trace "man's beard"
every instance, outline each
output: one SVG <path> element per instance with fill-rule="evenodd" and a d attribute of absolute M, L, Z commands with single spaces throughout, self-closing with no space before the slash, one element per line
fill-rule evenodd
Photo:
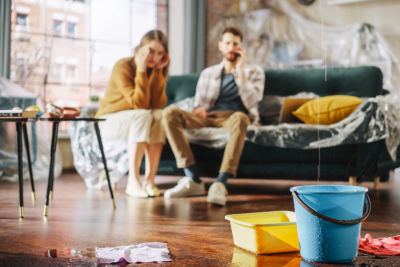
<path fill-rule="evenodd" d="M 239 56 L 239 54 L 237 54 L 239 53 L 229 52 L 224 54 L 224 58 L 228 61 L 233 63 L 234 62 L 236 61 Z"/>

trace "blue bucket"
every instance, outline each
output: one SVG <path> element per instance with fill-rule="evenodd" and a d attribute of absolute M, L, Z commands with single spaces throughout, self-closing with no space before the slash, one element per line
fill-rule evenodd
<path fill-rule="evenodd" d="M 313 185 L 311 186 L 299 186 L 290 188 L 294 199 L 294 203 L 298 235 L 300 246 L 300 253 L 304 260 L 312 262 L 331 263 L 344 263 L 353 261 L 357 256 L 361 226 L 361 222 L 367 218 L 371 209 L 370 200 L 367 194 L 368 189 L 364 187 L 339 185 Z M 364 212 L 364 203 L 366 206 Z"/>

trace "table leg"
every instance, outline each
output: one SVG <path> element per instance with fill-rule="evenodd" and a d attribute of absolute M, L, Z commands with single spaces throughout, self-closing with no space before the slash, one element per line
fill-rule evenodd
<path fill-rule="evenodd" d="M 23 133 L 25 146 L 26 153 L 27 157 L 29 173 L 30 175 L 30 179 L 32 191 L 32 198 L 34 202 L 36 199 L 35 189 L 33 175 L 31 159 L 30 154 L 29 140 L 28 137 L 26 123 L 23 123 L 22 126 Z"/>
<path fill-rule="evenodd" d="M 51 178 L 50 197 L 50 201 L 54 200 L 53 199 L 54 191 L 54 172 L 55 156 L 58 138 L 59 121 L 55 122 L 54 123 L 53 128 L 54 136 L 52 136 L 52 147 L 51 151 L 52 156 L 51 165 L 52 166 L 51 171 Z"/>
<path fill-rule="evenodd" d="M 16 122 L 17 138 L 17 146 L 18 164 L 18 168 L 19 188 L 19 195 L 20 205 L 19 212 L 20 218 L 24 218 L 24 212 L 23 193 L 23 171 L 22 152 L 22 123 L 20 122 Z"/>
<path fill-rule="evenodd" d="M 107 166 L 106 159 L 103 147 L 103 145 L 99 128 L 97 120 L 96 122 L 95 120 L 94 125 L 96 134 L 98 142 L 102 157 L 104 167 L 109 189 L 113 204 L 114 209 L 116 209 L 116 206 L 113 191 L 111 184 L 111 183 Z"/>
<path fill-rule="evenodd" d="M 49 174 L 47 188 L 46 197 L 46 201 L 44 209 L 44 216 L 46 216 L 47 218 L 49 202 L 52 196 L 53 191 L 54 177 L 54 169 L 55 155 L 57 143 L 58 131 L 59 122 L 54 120 L 52 128 L 52 137 L 51 144 L 50 159 Z"/>

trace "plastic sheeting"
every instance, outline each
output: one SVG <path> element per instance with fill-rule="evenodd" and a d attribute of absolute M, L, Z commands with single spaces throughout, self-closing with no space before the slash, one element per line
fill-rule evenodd
<path fill-rule="evenodd" d="M 344 119 L 334 124 L 328 125 L 312 125 L 300 123 L 284 123 L 276 125 L 267 125 L 259 126 L 249 125 L 246 140 L 265 146 L 269 146 L 287 148 L 310 149 L 320 148 L 346 144 L 367 143 L 376 141 L 387 138 L 387 148 L 394 161 L 396 158 L 396 152 L 400 142 L 400 118 L 399 120 L 400 108 L 397 104 L 400 98 L 390 95 L 373 98 L 366 98 L 363 102 L 354 112 Z M 191 143 L 199 144 L 205 146 L 217 148 L 222 148 L 226 143 L 229 136 L 228 132 L 221 128 L 201 128 L 203 129 L 187 130 L 185 131 Z M 174 104 L 184 110 L 192 110 L 193 98 L 187 98 Z M 314 94 L 306 93 L 301 93 L 290 97 L 306 97 L 315 96 Z"/>
<path fill-rule="evenodd" d="M 264 126 L 258 127 L 250 126 L 248 130 L 247 138 L 254 143 L 267 146 L 290 148 L 309 149 L 328 147 L 347 144 L 366 143 L 377 141 L 388 137 L 384 115 L 377 103 L 372 100 L 365 100 L 350 116 L 334 124 L 328 125 L 314 125 L 298 123 L 290 124 L 286 123 L 275 126 Z"/>
<path fill-rule="evenodd" d="M 253 142 L 260 145 L 286 148 L 313 149 L 345 144 L 366 143 L 386 139 L 387 148 L 393 160 L 396 160 L 396 151 L 400 144 L 400 121 L 399 117 L 400 107 L 396 104 L 400 99 L 390 95 L 373 98 L 366 98 L 354 112 L 346 118 L 334 124 L 328 125 L 311 125 L 300 123 L 286 123 L 275 125 L 249 126 L 246 140 Z M 106 185 L 101 157 L 94 129 L 93 123 L 83 122 L 73 122 L 69 126 L 75 168 L 84 179 L 88 188 L 101 188 Z M 103 143 L 112 182 L 117 183 L 128 171 L 127 140 L 119 140 Z M 191 143 L 216 148 L 224 148 L 230 134 L 222 128 L 213 128 L 208 127 L 194 130 L 184 130 Z M 178 102 L 173 105 L 185 110 L 193 110 L 193 97 Z M 296 97 L 311 97 L 316 95 L 308 93 L 296 94 Z M 82 109 L 83 115 L 87 114 L 88 110 Z"/>
<path fill-rule="evenodd" d="M 234 25 L 240 27 L 245 34 L 243 44 L 248 53 L 248 61 L 261 66 L 266 69 L 311 68 L 340 67 L 362 66 L 366 65 L 379 67 L 384 74 L 383 87 L 394 93 L 400 94 L 400 65 L 399 61 L 382 35 L 371 24 L 361 23 L 343 26 L 328 26 L 305 18 L 298 13 L 288 1 L 271 1 L 272 9 L 262 9 L 233 16 L 228 16 L 217 23 L 210 31 L 211 37 L 217 41 L 219 34 L 224 27 Z M 322 15 L 328 13 L 329 9 L 321 10 Z"/>
<path fill-rule="evenodd" d="M 49 122 L 28 122 L 27 126 L 33 173 L 34 180 L 43 179 L 48 179 L 50 156 L 51 130 Z M 0 122 L 0 179 L 14 181 L 18 181 L 17 147 L 16 140 L 16 124 L 13 122 Z M 11 109 L 15 107 L 24 108 L 28 106 L 37 104 L 35 95 L 23 88 L 11 82 L 4 78 L 0 77 L 0 109 Z M 55 164 L 55 178 L 61 174 L 61 158 L 57 152 Z M 25 147 L 23 150 L 23 161 L 24 169 L 23 171 L 24 179 L 29 179 L 29 174 L 27 166 Z"/>
<path fill-rule="evenodd" d="M 107 181 L 105 176 L 103 163 L 93 123 L 84 121 L 77 121 L 75 122 L 70 122 L 68 128 L 71 140 L 71 147 L 73 154 L 75 168 L 80 175 L 84 179 L 87 188 L 100 189 L 107 185 Z M 112 184 L 117 183 L 128 171 L 127 140 L 112 140 L 114 141 L 103 142 L 103 146 L 105 154 L 107 157 L 107 165 L 111 179 Z M 96 112 L 96 108 L 88 107 L 81 108 L 81 116 L 86 117 L 93 117 Z"/>
<path fill-rule="evenodd" d="M 393 161 L 398 160 L 397 155 L 399 155 L 400 151 L 398 151 L 400 148 L 400 104 L 399 106 L 400 100 L 400 95 L 391 94 L 384 96 L 378 96 L 372 100 L 377 103 L 380 109 L 384 113 L 385 122 L 388 134 L 388 138 L 386 138 L 386 146 L 389 153 Z"/>

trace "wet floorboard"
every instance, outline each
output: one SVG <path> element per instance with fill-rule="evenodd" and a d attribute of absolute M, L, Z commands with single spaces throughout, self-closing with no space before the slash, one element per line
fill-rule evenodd
<path fill-rule="evenodd" d="M 234 246 L 229 222 L 223 218 L 228 214 L 281 210 L 293 210 L 293 201 L 288 189 L 292 186 L 316 183 L 287 180 L 232 179 L 228 185 L 229 197 L 226 207 L 218 207 L 206 204 L 206 196 L 166 200 L 161 197 L 145 199 L 136 199 L 126 196 L 123 189 L 119 188 L 115 191 L 117 210 L 113 210 L 108 191 L 87 190 L 81 178 L 76 173 L 66 173 L 54 182 L 54 198 L 50 206 L 48 219 L 42 218 L 46 187 L 46 181 L 39 181 L 36 186 L 37 196 L 36 202 L 31 201 L 29 181 L 24 183 L 25 219 L 18 219 L 18 183 L 0 182 L 0 266 L 97 266 L 94 248 L 136 244 L 144 242 L 167 242 L 173 262 L 138 264 L 142 266 L 300 266 L 329 266 L 327 265 L 307 265 L 297 252 L 257 256 Z M 372 183 L 362 183 L 369 188 L 372 202 L 372 213 L 362 227 L 362 236 L 369 232 L 373 237 L 400 235 L 400 173 L 395 173 L 387 183 L 382 183 L 379 192 L 372 192 Z M 400 266 L 400 256 L 380 257 L 360 253 L 356 261 L 352 266 Z M 179 177 L 159 176 L 155 179 L 161 190 L 173 186 Z M 213 179 L 205 179 L 208 188 Z M 56 258 L 49 257 L 49 250 L 53 250 L 53 254 Z"/>

